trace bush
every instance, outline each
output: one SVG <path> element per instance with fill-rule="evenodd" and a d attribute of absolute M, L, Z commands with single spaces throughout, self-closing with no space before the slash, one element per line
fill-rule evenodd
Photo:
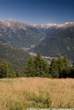
<path fill-rule="evenodd" d="M 4 63 L 1 63 L 0 66 L 0 78 L 6 77 L 7 75 L 7 71 L 8 65 Z"/>
<path fill-rule="evenodd" d="M 17 101 L 13 101 L 9 100 L 11 101 L 7 103 L 7 106 L 8 110 L 26 110 L 25 106 L 19 101 L 15 100 Z"/>
<path fill-rule="evenodd" d="M 16 73 L 13 69 L 11 65 L 8 63 L 3 61 L 3 63 L 1 60 L 0 65 L 0 78 L 11 77 L 16 77 Z"/>
<path fill-rule="evenodd" d="M 27 97 L 28 101 L 27 106 L 33 108 L 47 108 L 51 107 L 51 102 L 52 104 L 50 97 L 49 98 L 49 93 L 45 91 L 39 91 L 39 93 L 34 93 L 32 92 L 27 94 L 28 98 Z"/>

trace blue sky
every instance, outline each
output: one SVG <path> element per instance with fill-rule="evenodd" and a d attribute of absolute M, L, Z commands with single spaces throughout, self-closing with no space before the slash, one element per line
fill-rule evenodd
<path fill-rule="evenodd" d="M 74 0 L 0 0 L 0 19 L 12 19 L 26 22 L 35 23 L 61 23 L 67 21 L 74 21 Z"/>

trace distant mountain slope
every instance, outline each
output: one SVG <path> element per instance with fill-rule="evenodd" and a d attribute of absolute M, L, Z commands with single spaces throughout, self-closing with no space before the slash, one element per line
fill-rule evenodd
<path fill-rule="evenodd" d="M 59 55 L 63 55 L 67 56 L 72 60 L 74 61 L 74 22 L 67 22 L 63 24 L 27 24 L 16 21 L 0 21 L 0 44 L 1 46 L 2 44 L 2 48 L 0 45 L 0 52 L 0 56 L 4 56 L 5 58 L 7 57 L 6 55 L 8 54 L 11 56 L 11 54 L 10 55 L 9 53 L 11 53 L 14 55 L 14 53 L 16 53 L 15 56 L 18 56 L 16 55 L 21 56 L 22 56 L 21 58 L 23 59 L 26 54 L 26 53 L 25 54 L 22 52 L 26 52 L 26 51 L 22 51 L 24 50 L 28 50 L 29 49 L 29 51 L 27 51 L 27 52 L 41 53 L 44 56 L 48 56 L 52 57 L 52 56 L 54 57 Z M 13 57 L 13 62 L 14 61 L 17 62 L 16 59 L 17 58 Z M 24 49 L 19 51 L 20 48 Z M 11 52 L 8 53 L 8 52 L 8 48 L 9 50 Z M 19 61 L 20 57 L 18 57 L 18 61 Z M 20 62 L 24 62 L 22 61 L 24 60 L 20 60 Z M 12 47 L 16 49 L 15 50 L 13 49 L 12 48 Z M 17 50 L 19 52 L 16 52 Z M 9 57 L 8 59 L 10 59 Z M 7 45 L 4 45 L 5 44 Z M 7 46 L 8 44 L 8 47 Z M 2 51 L 3 50 L 5 51 Z"/>
<path fill-rule="evenodd" d="M 8 62 L 12 64 L 15 69 L 20 69 L 22 65 L 23 66 L 27 60 L 29 56 L 29 54 L 21 49 L 14 48 L 9 46 L 5 44 L 0 44 L 0 59 L 3 59 L 4 61 L 4 59 Z"/>
<path fill-rule="evenodd" d="M 72 24 L 66 24 L 65 26 L 57 28 L 55 28 L 55 31 L 50 34 L 50 32 L 48 32 L 48 37 L 45 38 L 39 45 L 35 47 L 33 51 L 37 53 L 40 53 L 45 56 L 52 56 L 50 57 L 54 56 L 53 57 L 61 55 L 65 55 L 66 56 L 72 60 L 74 61 L 74 25 Z"/>
<path fill-rule="evenodd" d="M 33 47 L 38 44 L 43 37 L 45 37 L 45 32 L 35 27 L 34 26 L 25 24 L 20 22 L 10 21 L 0 21 L 0 42 L 6 43 L 13 46 L 20 48 L 25 48 L 23 47 L 28 48 L 29 48 Z"/>

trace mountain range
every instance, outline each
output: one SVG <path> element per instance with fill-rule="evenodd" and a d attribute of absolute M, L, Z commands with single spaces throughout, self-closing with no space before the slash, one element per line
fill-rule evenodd
<path fill-rule="evenodd" d="M 17 21 L 11 21 L 7 20 L 5 21 L 0 21 L 0 58 L 2 58 L 8 60 L 14 64 L 16 64 L 15 63 L 19 65 L 24 63 L 30 54 L 31 53 L 39 53 L 43 56 L 48 57 L 53 57 L 62 56 L 60 55 L 66 56 L 71 60 L 74 62 L 74 22 L 67 22 L 63 24 L 28 24 Z"/>

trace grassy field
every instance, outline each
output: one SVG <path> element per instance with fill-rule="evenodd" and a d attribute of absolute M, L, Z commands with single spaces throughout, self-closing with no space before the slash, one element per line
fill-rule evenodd
<path fill-rule="evenodd" d="M 28 107 L 36 107 L 43 108 L 54 107 L 58 108 L 60 107 L 69 108 L 73 108 L 74 106 L 74 79 L 56 79 L 40 78 L 17 78 L 15 79 L 1 79 L 0 82 L 0 110 L 24 110 Z"/>

